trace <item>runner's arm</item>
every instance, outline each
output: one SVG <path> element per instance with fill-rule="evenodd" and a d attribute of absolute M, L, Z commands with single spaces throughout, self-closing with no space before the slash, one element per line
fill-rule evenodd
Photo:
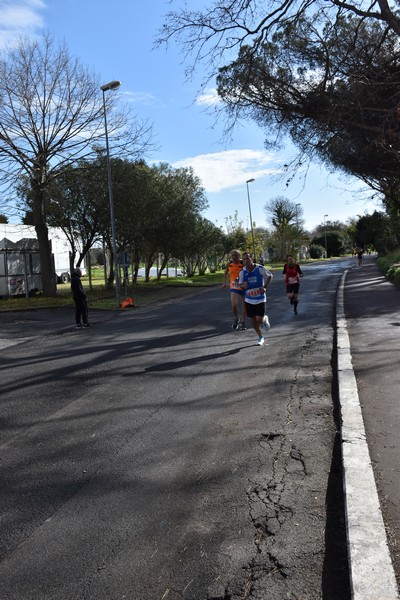
<path fill-rule="evenodd" d="M 272 273 L 263 267 L 262 273 L 263 279 L 263 286 L 266 290 L 272 281 L 273 277 Z"/>
<path fill-rule="evenodd" d="M 226 282 L 227 276 L 229 272 L 229 264 L 228 264 L 225 270 L 223 280 L 223 287 L 226 287 Z"/>
<path fill-rule="evenodd" d="M 247 287 L 247 282 L 244 281 L 244 275 L 243 270 L 239 272 L 238 282 L 240 287 L 245 290 Z"/>

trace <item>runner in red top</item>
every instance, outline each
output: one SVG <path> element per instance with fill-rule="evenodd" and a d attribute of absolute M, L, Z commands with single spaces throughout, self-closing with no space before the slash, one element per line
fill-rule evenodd
<path fill-rule="evenodd" d="M 287 262 L 284 265 L 283 269 L 283 273 L 285 276 L 285 280 L 287 296 L 291 304 L 294 308 L 294 314 L 298 314 L 297 308 L 298 306 L 298 296 L 300 283 L 300 279 L 303 275 L 302 271 L 299 265 L 294 260 L 293 256 L 289 255 L 287 258 Z"/>

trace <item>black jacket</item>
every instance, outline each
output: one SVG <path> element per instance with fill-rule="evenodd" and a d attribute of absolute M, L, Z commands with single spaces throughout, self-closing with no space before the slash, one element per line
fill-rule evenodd
<path fill-rule="evenodd" d="M 86 299 L 86 294 L 83 287 L 79 276 L 75 275 L 73 275 L 71 279 L 71 288 L 74 300 Z"/>

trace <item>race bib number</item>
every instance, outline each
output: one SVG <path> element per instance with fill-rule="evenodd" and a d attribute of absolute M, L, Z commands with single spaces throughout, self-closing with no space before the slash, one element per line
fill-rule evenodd
<path fill-rule="evenodd" d="M 298 281 L 297 277 L 289 277 L 288 280 L 288 284 L 294 284 L 298 283 Z"/>
<path fill-rule="evenodd" d="M 241 286 L 238 282 L 234 281 L 233 280 L 230 284 L 230 288 L 233 289 L 238 290 L 242 290 Z"/>
<path fill-rule="evenodd" d="M 247 290 L 247 296 L 250 297 L 255 297 L 266 294 L 264 288 L 256 288 L 254 289 Z"/>

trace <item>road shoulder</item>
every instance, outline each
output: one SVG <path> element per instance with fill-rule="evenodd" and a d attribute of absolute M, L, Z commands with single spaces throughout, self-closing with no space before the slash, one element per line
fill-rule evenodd
<path fill-rule="evenodd" d="M 347 271 L 343 275 L 339 288 L 337 303 L 337 335 L 339 391 L 342 425 L 342 447 L 345 501 L 347 525 L 349 564 L 353 598 L 362 600 L 391 599 L 398 599 L 397 585 L 386 538 L 386 534 L 367 442 L 356 379 L 353 367 L 350 342 L 344 308 L 344 289 Z"/>

